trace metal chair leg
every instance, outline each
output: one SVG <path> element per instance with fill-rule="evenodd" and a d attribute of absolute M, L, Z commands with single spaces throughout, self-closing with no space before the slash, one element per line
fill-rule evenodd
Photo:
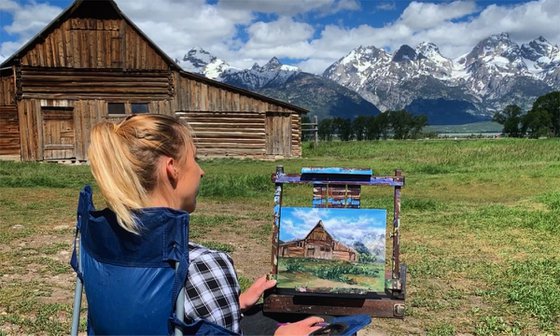
<path fill-rule="evenodd" d="M 81 279 L 77 277 L 75 292 L 74 297 L 74 303 L 73 308 L 72 321 L 71 336 L 76 336 L 78 335 L 80 316 L 81 303 L 82 297 L 82 293 L 83 285 Z"/>

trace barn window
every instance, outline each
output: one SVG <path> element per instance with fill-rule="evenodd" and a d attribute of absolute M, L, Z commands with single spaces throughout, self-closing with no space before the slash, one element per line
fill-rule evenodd
<path fill-rule="evenodd" d="M 147 113 L 149 112 L 148 103 L 131 103 L 131 113 L 136 114 Z"/>
<path fill-rule="evenodd" d="M 303 247 L 303 242 L 301 241 L 297 243 L 298 248 L 299 247 Z"/>
<path fill-rule="evenodd" d="M 125 110 L 125 104 L 123 103 L 108 103 L 108 114 L 111 115 L 123 115 L 126 113 Z"/>

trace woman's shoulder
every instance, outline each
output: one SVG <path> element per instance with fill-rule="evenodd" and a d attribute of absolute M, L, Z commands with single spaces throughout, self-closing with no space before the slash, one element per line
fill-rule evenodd
<path fill-rule="evenodd" d="M 227 253 L 210 249 L 202 245 L 190 242 L 188 243 L 189 255 L 189 260 L 191 263 L 196 261 L 212 259 L 219 260 L 223 260 L 229 263 L 233 264 L 231 257 Z"/>

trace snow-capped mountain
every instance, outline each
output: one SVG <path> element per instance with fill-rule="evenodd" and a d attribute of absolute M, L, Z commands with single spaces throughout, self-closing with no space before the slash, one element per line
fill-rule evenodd
<path fill-rule="evenodd" d="M 360 115 L 373 115 L 381 113 L 375 106 L 364 99 L 357 93 L 323 77 L 303 72 L 298 67 L 282 64 L 275 56 L 262 66 L 255 64 L 250 68 L 242 70 L 231 66 L 226 62 L 219 59 L 203 49 L 196 48 L 189 51 L 182 60 L 177 62 L 185 70 L 201 74 L 216 80 L 245 89 L 250 90 L 303 107 L 309 110 L 320 118 L 340 117 L 351 118 Z"/>
<path fill-rule="evenodd" d="M 435 44 L 424 42 L 413 48 L 405 44 L 391 54 L 374 46 L 358 47 L 326 69 L 323 76 L 357 92 L 382 110 L 406 109 L 416 113 L 434 113 L 434 106 L 446 105 L 445 110 L 449 113 L 455 113 L 459 119 L 471 118 L 489 117 L 496 111 L 514 103 L 526 108 L 539 96 L 560 88 L 560 49 L 541 37 L 521 46 L 512 41 L 505 32 L 480 41 L 469 53 L 454 60 L 444 57 Z"/>
<path fill-rule="evenodd" d="M 511 40 L 508 34 L 502 33 L 483 39 L 468 53 L 455 59 L 444 57 L 435 43 L 424 42 L 414 47 L 403 45 L 397 50 L 391 53 L 373 46 L 360 46 L 327 68 L 321 76 L 306 73 L 295 67 L 282 64 L 275 56 L 262 66 L 255 64 L 250 69 L 237 69 L 200 48 L 190 50 L 179 63 L 186 70 L 202 74 L 210 78 L 257 92 L 307 108 L 320 117 L 344 117 L 351 118 L 357 115 L 372 115 L 380 111 L 404 109 L 412 113 L 428 115 L 429 124 L 457 124 L 489 119 L 496 112 L 511 104 L 517 104 L 525 110 L 529 109 L 536 98 L 552 91 L 560 89 L 560 48 L 541 37 L 520 46 Z"/>
<path fill-rule="evenodd" d="M 183 69 L 187 71 L 201 74 L 212 79 L 217 79 L 223 72 L 231 70 L 232 71 L 237 71 L 238 69 L 232 67 L 226 62 L 212 55 L 207 51 L 198 47 L 188 51 L 181 60 L 175 60 Z"/>
<path fill-rule="evenodd" d="M 300 72 L 299 68 L 282 64 L 275 56 L 269 62 L 262 66 L 255 63 L 250 69 L 235 71 L 230 70 L 222 72 L 219 80 L 235 85 L 243 87 L 252 90 L 259 90 L 268 87 L 274 87 L 282 85 L 290 78 Z"/>

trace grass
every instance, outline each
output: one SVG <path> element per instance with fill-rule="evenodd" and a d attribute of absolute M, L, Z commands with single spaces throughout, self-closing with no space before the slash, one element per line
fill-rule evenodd
<path fill-rule="evenodd" d="M 206 173 L 202 183 L 199 208 L 191 217 L 191 239 L 232 255 L 243 288 L 247 288 L 253 279 L 269 271 L 273 183 L 269 179 L 278 164 L 283 165 L 286 172 L 296 173 L 304 166 L 372 167 L 376 175 L 391 175 L 396 168 L 402 169 L 407 181 L 402 194 L 401 260 L 409 266 L 406 316 L 405 320 L 379 319 L 374 320 L 374 334 L 408 335 L 412 334 L 431 335 L 560 335 L 560 154 L 560 139 L 527 140 L 523 139 L 472 140 L 423 140 L 321 143 L 317 148 L 304 143 L 304 158 L 276 162 L 226 159 L 202 161 L 201 165 Z M 69 166 L 53 164 L 0 162 L 0 321 L 0 335 L 39 334 L 67 334 L 69 328 L 74 276 L 67 263 L 70 255 L 78 190 L 85 184 L 93 184 L 98 206 L 103 204 L 87 166 Z M 390 188 L 363 187 L 362 207 L 387 208 L 392 215 L 392 193 Z M 311 206 L 311 191 L 307 187 L 287 186 L 284 195 L 284 204 L 294 206 Z"/>

